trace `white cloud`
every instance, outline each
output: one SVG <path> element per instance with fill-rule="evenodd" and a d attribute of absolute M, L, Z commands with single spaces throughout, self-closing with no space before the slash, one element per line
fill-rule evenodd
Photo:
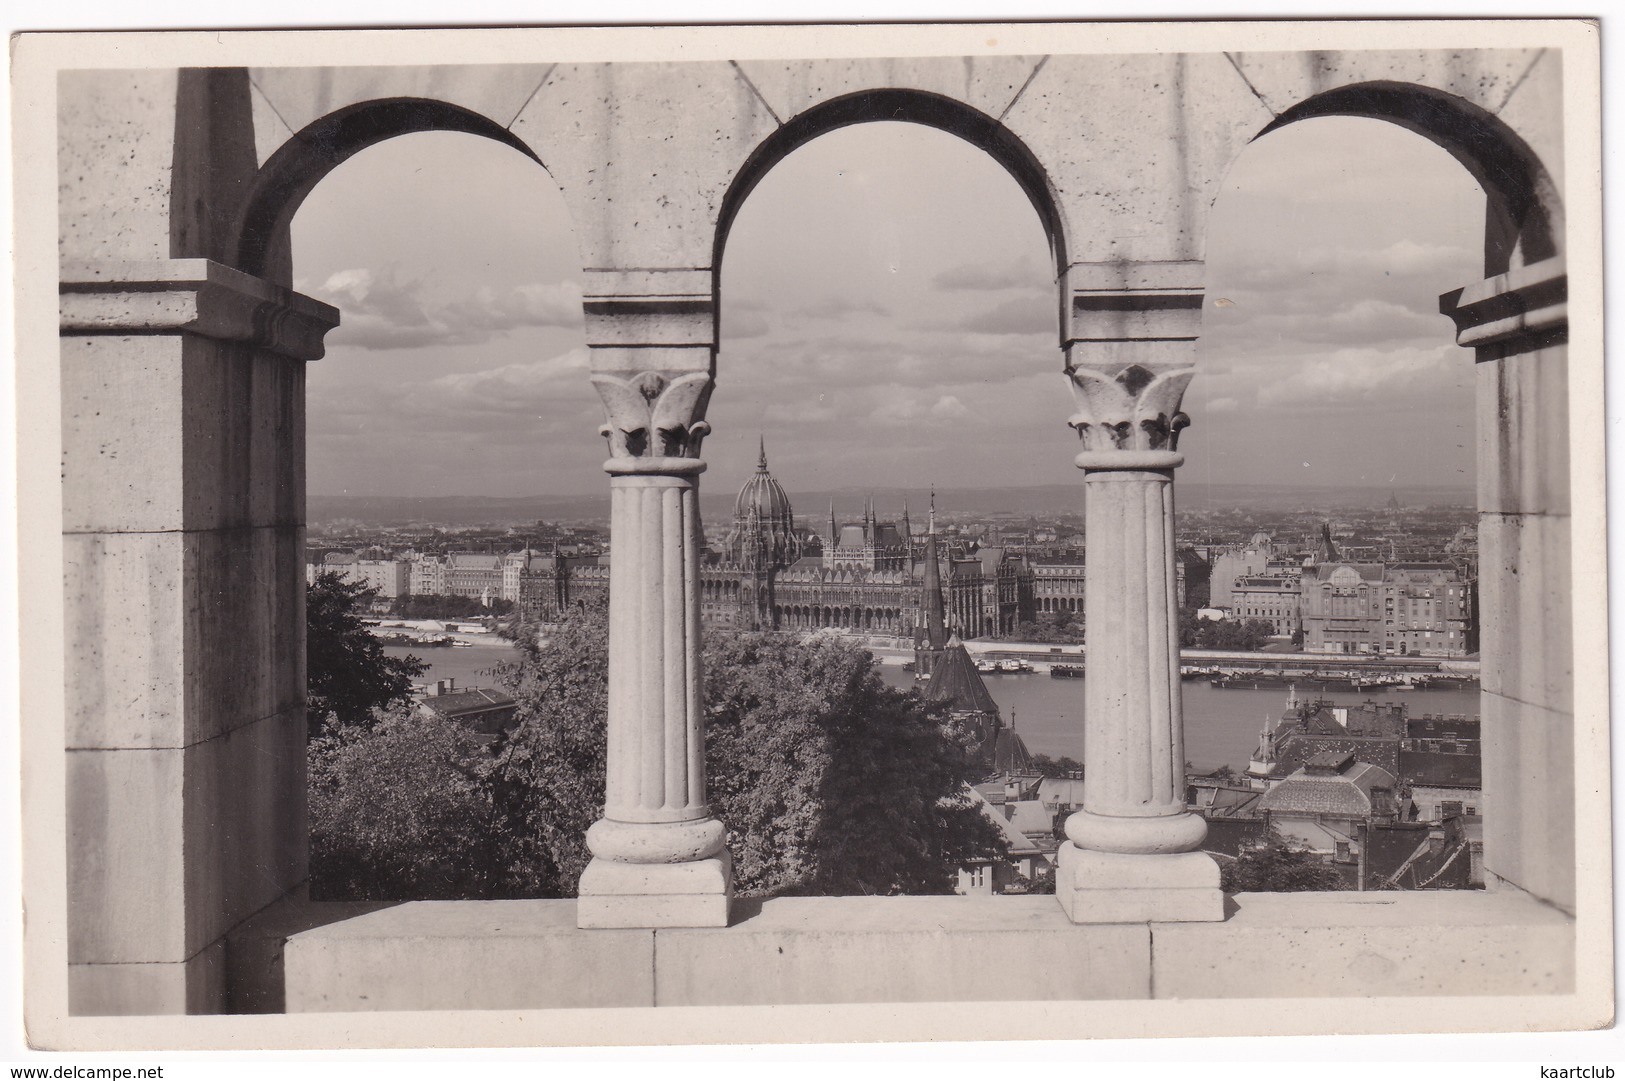
<path fill-rule="evenodd" d="M 578 400 L 595 396 L 588 379 L 589 363 L 588 350 L 583 346 L 543 360 L 512 364 L 482 371 L 448 374 L 426 381 L 420 396 L 439 409 L 452 410 L 471 407 L 509 412 L 533 412 L 545 407 L 548 402 L 562 398 Z"/>
<path fill-rule="evenodd" d="M 328 336 L 329 346 L 379 350 L 405 349 L 439 345 L 466 345 L 490 341 L 520 327 L 577 327 L 582 320 L 580 287 L 575 282 L 520 284 L 500 292 L 487 285 L 460 294 L 427 278 L 404 280 L 392 272 L 376 273 L 367 269 L 345 269 L 334 273 L 310 292 L 340 308 L 342 324 Z"/>
<path fill-rule="evenodd" d="M 871 411 L 868 418 L 876 423 L 893 424 L 912 424 L 923 421 L 959 420 L 971 416 L 971 411 L 956 395 L 944 394 L 928 405 L 928 399 L 910 394 L 883 403 Z"/>
<path fill-rule="evenodd" d="M 1427 405 L 1429 397 L 1448 392 L 1462 375 L 1452 368 L 1468 364 L 1453 346 L 1435 349 L 1403 349 L 1387 352 L 1353 349 L 1307 358 L 1296 368 L 1263 382 L 1258 391 L 1258 404 L 1262 409 L 1332 405 L 1351 412 L 1369 406 Z"/>
<path fill-rule="evenodd" d="M 956 325 L 964 329 L 983 334 L 1006 335 L 1019 335 L 1050 331 L 1056 326 L 1057 310 L 1053 296 L 1030 293 L 1004 300 L 987 310 L 961 318 Z"/>

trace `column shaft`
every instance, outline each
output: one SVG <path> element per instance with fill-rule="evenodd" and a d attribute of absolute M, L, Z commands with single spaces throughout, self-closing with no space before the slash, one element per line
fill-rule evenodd
<path fill-rule="evenodd" d="M 627 823 L 681 823 L 707 818 L 710 810 L 704 799 L 703 733 L 698 691 L 701 670 L 698 599 L 697 484 L 689 476 L 618 476 L 612 482 L 612 531 L 633 557 L 616 563 L 611 582 L 611 632 L 608 776 L 605 817 Z"/>
<path fill-rule="evenodd" d="M 1182 721 L 1172 589 L 1172 472 L 1096 471 L 1086 474 L 1086 510 L 1088 521 L 1104 524 L 1090 548 L 1086 579 L 1087 602 L 1100 645 L 1091 652 L 1086 694 L 1086 767 L 1092 779 L 1084 804 L 1091 813 L 1115 816 L 1161 816 L 1184 811 L 1180 787 L 1183 758 Z M 1149 730 L 1141 734 L 1137 718 L 1149 718 Z"/>
<path fill-rule="evenodd" d="M 1093 851 L 1148 854 L 1185 852 L 1197 848 L 1207 832 L 1202 818 L 1186 811 L 1183 795 L 1183 724 L 1175 609 L 1173 469 L 1183 459 L 1168 451 L 1115 451 L 1080 455 L 1078 464 L 1086 469 L 1086 514 L 1091 536 L 1085 581 L 1089 629 L 1088 674 L 1085 695 L 1085 807 L 1068 819 L 1066 830 L 1073 843 Z"/>

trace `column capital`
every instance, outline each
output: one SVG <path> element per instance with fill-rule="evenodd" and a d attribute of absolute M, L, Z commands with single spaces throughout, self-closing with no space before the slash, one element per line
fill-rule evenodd
<path fill-rule="evenodd" d="M 664 472 L 685 471 L 654 464 L 657 459 L 698 459 L 702 442 L 711 429 L 703 417 L 714 383 L 708 371 L 675 372 L 648 370 L 630 376 L 598 371 L 589 376 L 604 403 L 609 420 L 598 431 L 607 438 L 613 461 L 644 460 L 649 467 L 640 469 L 617 467 L 610 472 Z"/>
<path fill-rule="evenodd" d="M 187 333 L 222 341 L 243 343 L 295 360 L 317 360 L 325 354 L 324 335 L 340 323 L 340 312 L 334 307 L 206 258 L 142 261 L 104 261 L 63 264 L 60 273 L 60 330 L 63 335 L 122 335 Z"/>
<path fill-rule="evenodd" d="M 1476 348 L 1480 362 L 1559 344 L 1568 339 L 1566 259 L 1559 256 L 1521 267 L 1439 296 L 1439 311 L 1451 318 L 1457 328 L 1457 345 Z"/>
<path fill-rule="evenodd" d="M 1176 452 L 1180 431 L 1189 424 L 1189 417 L 1179 410 L 1184 392 L 1195 373 L 1195 367 L 1149 363 L 1131 363 L 1121 367 L 1074 366 L 1067 369 L 1068 384 L 1078 409 L 1066 422 L 1076 430 L 1091 460 L 1087 468 L 1108 468 L 1097 460 L 1112 452 Z M 1171 469 L 1177 462 L 1154 467 Z M 1126 465 L 1121 468 L 1147 468 Z"/>

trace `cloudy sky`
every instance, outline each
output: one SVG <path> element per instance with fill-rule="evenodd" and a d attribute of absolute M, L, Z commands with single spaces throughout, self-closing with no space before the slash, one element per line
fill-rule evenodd
<path fill-rule="evenodd" d="M 930 128 L 888 123 L 847 128 L 806 144 L 776 167 L 746 201 L 730 236 L 723 267 L 723 338 L 707 448 L 708 484 L 734 489 L 754 467 L 757 434 L 765 436 L 775 472 L 790 490 L 907 486 L 997 486 L 1071 482 L 1076 478 L 1047 247 L 1036 215 L 1012 179 L 976 147 Z M 355 157 L 317 187 L 294 221 L 297 286 L 344 310 L 326 359 L 310 366 L 309 491 L 320 494 L 573 494 L 603 490 L 601 408 L 588 383 L 579 309 L 580 268 L 563 200 L 544 171 L 509 148 L 470 136 L 437 132 L 393 140 Z M 1438 293 L 1479 278 L 1483 195 L 1460 165 L 1419 137 L 1375 121 L 1325 119 L 1295 125 L 1257 141 L 1238 162 L 1214 211 L 1210 235 L 1208 312 L 1199 374 L 1186 398 L 1185 483 L 1469 485 L 1472 479 L 1472 362 L 1436 309 Z"/>

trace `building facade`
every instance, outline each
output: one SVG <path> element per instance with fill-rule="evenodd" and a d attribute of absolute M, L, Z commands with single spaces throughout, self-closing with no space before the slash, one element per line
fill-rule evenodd
<path fill-rule="evenodd" d="M 1302 580 L 1302 614 L 1305 650 L 1312 651 L 1421 656 L 1463 656 L 1471 650 L 1473 622 L 1471 588 L 1454 565 L 1441 563 L 1362 564 L 1330 563 L 1306 568 Z"/>
<path fill-rule="evenodd" d="M 755 472 L 736 497 L 732 525 L 719 551 L 708 554 L 701 571 L 701 615 L 705 626 L 730 629 L 803 631 L 823 629 L 904 637 L 923 624 L 922 599 L 928 547 L 915 541 L 906 507 L 899 522 L 881 522 L 869 500 L 859 523 L 839 523 L 831 506 L 826 530 L 820 536 L 797 528 L 789 498 L 768 469 L 764 447 Z M 948 629 L 966 638 L 1011 632 L 1019 621 L 1032 618 L 1034 573 L 1028 561 L 1002 548 L 941 544 L 936 550 Z"/>
<path fill-rule="evenodd" d="M 1301 627 L 1301 579 L 1294 575 L 1273 575 L 1257 574 L 1236 577 L 1232 587 L 1232 615 L 1239 620 L 1263 620 L 1271 625 L 1272 633 L 1278 635 L 1293 635 Z"/>

